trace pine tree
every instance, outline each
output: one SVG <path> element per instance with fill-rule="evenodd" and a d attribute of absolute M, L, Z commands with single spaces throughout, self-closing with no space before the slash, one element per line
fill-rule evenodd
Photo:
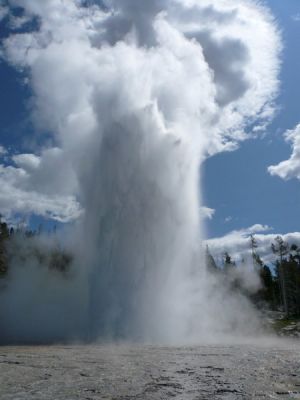
<path fill-rule="evenodd" d="M 225 272 L 230 269 L 235 267 L 236 265 L 235 261 L 233 261 L 231 256 L 230 256 L 228 252 L 225 252 L 223 256 L 223 260 L 224 268 Z"/>
<path fill-rule="evenodd" d="M 7 265 L 7 256 L 6 245 L 9 238 L 9 230 L 7 224 L 1 220 L 1 214 L 0 216 L 0 277 L 6 274 L 8 266 Z"/>
<path fill-rule="evenodd" d="M 272 243 L 271 247 L 274 254 L 276 254 L 279 256 L 279 260 L 276 261 L 276 265 L 277 273 L 279 281 L 279 285 L 282 297 L 283 308 L 286 315 L 289 316 L 289 308 L 287 291 L 286 272 L 284 266 L 285 257 L 288 253 L 289 247 L 288 243 L 284 242 L 281 236 L 278 236 L 274 239 L 276 243 Z"/>

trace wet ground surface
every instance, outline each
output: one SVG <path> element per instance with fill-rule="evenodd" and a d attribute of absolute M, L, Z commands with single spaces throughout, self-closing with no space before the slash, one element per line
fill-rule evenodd
<path fill-rule="evenodd" d="M 114 345 L 0 347 L 0 400 L 46 399 L 53 400 L 60 399 L 69 400 L 78 399 L 91 400 L 98 399 L 123 400 L 202 399 L 300 399 L 300 342 L 265 347 L 249 345 L 173 347 L 137 346 Z"/>

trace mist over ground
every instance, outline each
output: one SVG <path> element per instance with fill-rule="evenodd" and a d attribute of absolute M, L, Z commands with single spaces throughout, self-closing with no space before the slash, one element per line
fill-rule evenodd
<path fill-rule="evenodd" d="M 4 189 L 17 199 L 14 212 L 33 212 L 64 222 L 75 221 L 60 239 L 73 258 L 65 274 L 48 268 L 49 262 L 37 256 L 37 252 L 55 248 L 57 238 L 34 237 L 29 244 L 12 245 L 10 266 L 6 280 L 0 292 L 1 342 L 46 342 L 68 340 L 121 340 L 166 343 L 178 343 L 217 340 L 227 335 L 250 335 L 258 332 L 260 323 L 253 308 L 244 296 L 232 293 L 224 281 L 206 271 L 201 244 L 205 236 L 202 211 L 201 165 L 206 158 L 221 151 L 232 150 L 250 135 L 257 135 L 272 118 L 278 86 L 280 39 L 274 20 L 267 9 L 255 1 L 213 0 L 98 1 L 88 2 L 76 0 L 10 0 L 7 4 L 8 18 L 23 18 L 24 32 L 12 33 L 3 41 L 1 58 L 24 73 L 25 83 L 32 90 L 31 113 L 37 131 L 51 133 L 51 140 L 31 154 L 13 155 L 14 166 L 1 166 Z M 22 7 L 21 17 L 14 15 L 15 7 Z"/>

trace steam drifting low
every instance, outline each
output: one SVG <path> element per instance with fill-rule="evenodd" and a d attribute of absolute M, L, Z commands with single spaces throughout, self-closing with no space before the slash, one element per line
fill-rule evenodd
<path fill-rule="evenodd" d="M 257 2 L 238 0 L 116 0 L 108 1 L 50 0 L 10 0 L 9 4 L 12 16 L 14 6 L 23 7 L 23 19 L 31 28 L 22 33 L 12 33 L 3 43 L 2 57 L 9 63 L 26 72 L 28 84 L 33 92 L 32 116 L 38 130 L 52 133 L 52 147 L 38 149 L 35 155 L 26 154 L 17 156 L 14 167 L 2 166 L 0 178 L 8 190 L 21 198 L 15 209 L 7 207 L 7 199 L 0 198 L 8 214 L 17 211 L 31 211 L 65 221 L 79 218 L 67 241 L 74 258 L 70 274 L 63 279 L 31 258 L 22 263 L 18 257 L 13 261 L 5 290 L 0 293 L 0 310 L 3 340 L 56 340 L 76 338 L 112 338 L 151 341 L 177 341 L 196 340 L 230 331 L 234 326 L 241 332 L 248 328 L 247 320 L 254 324 L 254 314 L 245 299 L 232 296 L 202 266 L 200 247 L 203 230 L 200 212 L 201 164 L 206 157 L 221 151 L 233 149 L 252 132 L 261 131 L 274 113 L 273 100 L 277 92 L 280 43 L 274 22 L 268 11 Z M 33 246 L 45 246 L 44 239 L 35 239 Z"/>

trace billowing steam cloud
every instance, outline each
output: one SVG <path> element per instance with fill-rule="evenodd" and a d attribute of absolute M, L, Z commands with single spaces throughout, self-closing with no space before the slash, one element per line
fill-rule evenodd
<path fill-rule="evenodd" d="M 22 33 L 11 34 L 3 43 L 3 57 L 12 64 L 28 73 L 28 81 L 33 93 L 33 117 L 38 129 L 53 133 L 53 148 L 41 149 L 32 168 L 28 168 L 30 155 L 19 155 L 8 171 L 3 165 L 2 176 L 13 191 L 16 182 L 22 192 L 53 199 L 40 214 L 48 213 L 55 218 L 57 203 L 72 199 L 72 207 L 59 208 L 59 220 L 69 220 L 81 214 L 77 229 L 68 243 L 74 255 L 72 272 L 63 283 L 33 260 L 27 266 L 15 260 L 6 290 L 1 294 L 0 309 L 5 338 L 28 339 L 57 339 L 85 336 L 169 341 L 195 339 L 213 331 L 230 329 L 234 325 L 243 326 L 248 317 L 239 310 L 250 310 L 245 301 L 232 297 L 210 277 L 202 266 L 200 252 L 201 226 L 199 184 L 199 167 L 207 155 L 235 148 L 238 142 L 246 138 L 245 128 L 250 125 L 255 132 L 261 130 L 273 113 L 273 99 L 277 91 L 278 54 L 280 43 L 273 20 L 268 11 L 254 1 L 218 0 L 114 0 L 88 2 L 77 0 L 10 0 L 9 7 L 23 7 L 25 21 L 31 28 Z M 222 315 L 216 324 L 215 315 Z"/>

